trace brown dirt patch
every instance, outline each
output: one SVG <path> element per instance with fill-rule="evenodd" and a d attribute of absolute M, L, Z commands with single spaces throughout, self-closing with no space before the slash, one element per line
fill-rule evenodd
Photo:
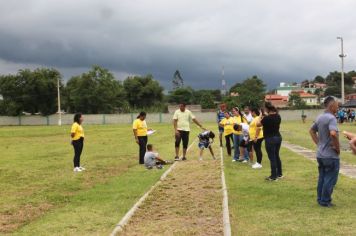
<path fill-rule="evenodd" d="M 189 154 L 192 158 L 187 161 L 178 163 L 176 166 L 163 182 L 153 191 L 136 213 L 131 219 L 128 224 L 120 235 L 223 235 L 221 176 L 220 160 L 211 160 L 210 154 L 206 150 L 204 161 L 197 161 L 197 149 L 195 146 Z"/>
<path fill-rule="evenodd" d="M 10 233 L 12 232 L 27 222 L 42 215 L 51 208 L 54 206 L 48 203 L 43 203 L 37 206 L 30 205 L 28 204 L 16 209 L 16 211 L 7 211 L 0 214 L 0 233 Z"/>

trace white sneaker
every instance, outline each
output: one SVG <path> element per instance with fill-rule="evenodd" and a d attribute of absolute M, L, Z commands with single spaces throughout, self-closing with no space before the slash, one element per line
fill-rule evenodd
<path fill-rule="evenodd" d="M 201 157 L 199 157 L 199 161 L 202 161 L 204 159 Z"/>
<path fill-rule="evenodd" d="M 256 163 L 251 167 L 254 169 L 258 169 L 262 168 L 262 165 L 258 163 Z"/>
<path fill-rule="evenodd" d="M 236 162 L 238 160 L 234 159 L 233 158 L 232 162 Z"/>
<path fill-rule="evenodd" d="M 82 172 L 82 171 L 79 167 L 75 167 L 73 171 L 76 172 Z"/>
<path fill-rule="evenodd" d="M 83 170 L 81 171 L 87 170 L 85 168 L 80 166 L 79 169 Z"/>
<path fill-rule="evenodd" d="M 247 163 L 248 161 L 247 160 L 243 160 L 242 163 Z"/>

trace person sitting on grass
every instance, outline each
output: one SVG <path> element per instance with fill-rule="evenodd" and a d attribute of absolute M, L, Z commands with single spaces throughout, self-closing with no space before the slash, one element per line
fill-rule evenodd
<path fill-rule="evenodd" d="M 163 160 L 163 159 L 159 157 L 159 154 L 153 151 L 153 145 L 151 144 L 147 144 L 147 150 L 144 157 L 144 162 L 145 166 L 147 169 L 151 169 L 154 167 L 156 167 L 158 169 L 162 169 L 164 164 L 168 164 L 168 162 Z"/>
<path fill-rule="evenodd" d="M 212 148 L 211 145 L 213 143 L 215 136 L 215 135 L 212 131 L 206 130 L 198 135 L 199 141 L 198 146 L 200 150 L 200 155 L 199 160 L 203 160 L 202 158 L 203 152 L 205 148 L 208 148 L 211 154 L 213 159 L 215 160 L 216 159 Z"/>

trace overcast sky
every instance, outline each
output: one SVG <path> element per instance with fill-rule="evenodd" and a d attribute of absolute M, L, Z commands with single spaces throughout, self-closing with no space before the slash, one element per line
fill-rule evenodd
<path fill-rule="evenodd" d="M 335 38 L 343 35 L 344 41 L 346 70 L 356 69 L 356 0 L 251 0 L 247 1 L 233 0 L 101 0 L 0 0 L 0 74 L 15 73 L 22 68 L 51 67 L 59 69 L 65 80 L 88 70 L 92 64 L 98 64 L 111 70 L 119 80 L 129 75 L 152 74 L 167 90 L 171 89 L 171 82 L 174 71 L 178 68 L 186 84 L 196 88 L 220 88 L 221 68 L 225 66 L 225 77 L 229 86 L 255 74 L 262 78 L 271 88 L 281 81 L 299 81 L 310 79 L 319 74 L 325 76 L 329 71 L 340 70 L 340 41 Z"/>

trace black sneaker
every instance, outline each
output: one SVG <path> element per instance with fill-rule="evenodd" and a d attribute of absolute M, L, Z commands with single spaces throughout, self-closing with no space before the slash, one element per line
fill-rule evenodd
<path fill-rule="evenodd" d="M 187 159 L 188 158 L 184 157 L 183 156 L 182 161 L 186 161 Z"/>
<path fill-rule="evenodd" d="M 319 203 L 320 206 L 323 207 L 332 208 L 330 207 L 335 207 L 336 205 L 332 203 L 328 203 L 324 204 L 323 203 Z"/>
<path fill-rule="evenodd" d="M 270 176 L 268 177 L 266 177 L 265 180 L 268 181 L 278 181 L 278 179 L 277 178 L 273 178 Z"/>
<path fill-rule="evenodd" d="M 178 156 L 176 156 L 174 160 L 177 161 L 179 161 L 180 160 Z"/>
<path fill-rule="evenodd" d="M 283 179 L 285 177 L 282 175 L 278 175 L 277 179 L 278 178 L 279 179 Z"/>

